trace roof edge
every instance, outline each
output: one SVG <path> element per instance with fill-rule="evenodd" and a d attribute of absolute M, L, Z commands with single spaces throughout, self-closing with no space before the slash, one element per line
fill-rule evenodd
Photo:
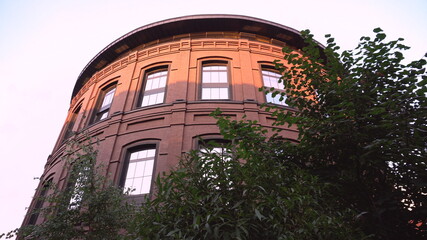
<path fill-rule="evenodd" d="M 71 102 L 86 82 L 84 81 L 89 78 L 98 71 L 95 67 L 100 61 L 106 59 L 110 62 L 112 61 L 120 55 L 114 51 L 114 47 L 125 43 L 142 44 L 147 43 L 143 39 L 149 39 L 156 35 L 152 33 L 159 33 L 157 40 L 168 35 L 170 36 L 178 31 L 177 29 L 186 29 L 180 34 L 191 33 L 193 29 L 198 29 L 198 25 L 202 22 L 207 26 L 217 29 L 231 30 L 236 31 L 243 31 L 242 26 L 245 24 L 250 23 L 263 26 L 263 31 L 261 35 L 271 35 L 270 37 L 274 38 L 274 30 L 279 30 L 292 35 L 297 38 L 293 45 L 303 45 L 303 40 L 299 31 L 281 24 L 258 18 L 241 15 L 223 14 L 201 14 L 197 15 L 192 15 L 177 17 L 159 21 L 142 26 L 127 33 L 110 43 L 91 59 L 81 72 L 78 77 L 72 93 Z M 216 25 L 222 20 L 228 20 L 222 25 Z M 139 45 L 130 46 L 131 49 Z M 324 48 L 319 42 L 319 47 Z M 169 30 L 171 34 L 167 34 Z M 198 32 L 196 30 L 192 32 Z"/>

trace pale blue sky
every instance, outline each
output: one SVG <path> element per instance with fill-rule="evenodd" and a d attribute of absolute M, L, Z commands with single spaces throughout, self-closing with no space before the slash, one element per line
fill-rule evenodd
<path fill-rule="evenodd" d="M 331 33 L 343 49 L 355 48 L 361 35 L 373 35 L 371 30 L 378 26 L 384 29 L 390 39 L 405 38 L 405 43 L 413 48 L 404 55 L 411 60 L 422 57 L 427 52 L 427 1 L 423 0 L 349 0 L 345 1 L 339 0 L 260 1 L 252 0 L 180 1 L 164 0 L 158 1 L 138 0 L 104 1 L 76 0 L 71 1 L 59 0 L 0 0 L 0 82 L 2 87 L 0 94 L 0 233 L 19 226 L 26 212 L 25 207 L 29 205 L 38 181 L 32 179 L 41 175 L 45 162 L 53 147 L 66 117 L 72 91 L 76 78 L 88 61 L 107 45 L 124 34 L 138 27 L 154 22 L 179 16 L 210 13 L 247 15 L 273 21 L 300 30 L 311 29 L 318 41 L 324 43 L 324 34 Z"/>

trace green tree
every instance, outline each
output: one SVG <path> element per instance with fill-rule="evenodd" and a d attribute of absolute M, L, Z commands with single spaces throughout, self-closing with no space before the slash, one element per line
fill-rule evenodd
<path fill-rule="evenodd" d="M 232 121 L 223 117 L 218 117 L 218 124 L 225 139 L 229 140 L 229 144 L 212 146 L 200 151 L 193 151 L 181 159 L 178 168 L 163 176 L 157 178 L 155 195 L 153 199 L 148 199 L 137 215 L 131 232 L 134 238 L 143 239 L 299 239 L 362 239 L 352 220 L 353 214 L 348 210 L 337 211 L 333 197 L 328 192 L 328 185 L 320 183 L 318 178 L 311 175 L 296 164 L 286 159 L 288 149 L 292 150 L 292 145 L 276 137 L 269 138 L 265 136 L 266 131 L 262 129 L 256 121 Z"/>
<path fill-rule="evenodd" d="M 69 149 L 67 155 L 63 160 L 67 162 L 67 168 L 69 172 L 68 184 L 66 189 L 60 189 L 53 185 L 50 186 L 48 190 L 49 194 L 40 200 L 46 203 L 46 207 L 39 209 L 37 214 L 44 217 L 44 222 L 36 225 L 27 225 L 18 230 L 17 234 L 19 238 L 32 239 L 47 239 L 52 240 L 56 239 L 60 240 L 69 239 L 88 239 L 92 240 L 101 239 L 123 239 L 125 234 L 125 230 L 132 216 L 132 207 L 126 203 L 123 190 L 117 187 L 105 177 L 104 170 L 102 166 L 96 164 L 97 151 L 91 138 L 87 137 L 82 143 L 75 141 L 68 145 Z"/>
<path fill-rule="evenodd" d="M 341 205 L 355 209 L 358 213 L 357 217 L 364 227 L 365 232 L 373 235 L 375 239 L 426 239 L 427 235 L 427 111 L 426 88 L 427 78 L 425 68 L 426 62 L 425 58 L 404 65 L 402 51 L 408 49 L 399 39 L 394 41 L 385 41 L 386 35 L 377 27 L 375 38 L 363 37 L 355 50 L 338 53 L 339 48 L 330 35 L 326 35 L 328 45 L 323 49 L 319 48 L 309 31 L 304 31 L 303 35 L 307 41 L 307 46 L 302 49 L 303 54 L 296 54 L 289 49 L 284 49 L 285 53 L 284 61 L 276 61 L 276 66 L 283 74 L 283 80 L 286 90 L 286 103 L 299 111 L 288 111 L 278 108 L 272 110 L 277 118 L 276 125 L 290 125 L 294 124 L 298 125 L 300 145 L 294 147 L 299 161 L 308 167 L 323 180 L 335 185 Z M 275 91 L 270 89 L 261 89 L 265 91 Z"/>

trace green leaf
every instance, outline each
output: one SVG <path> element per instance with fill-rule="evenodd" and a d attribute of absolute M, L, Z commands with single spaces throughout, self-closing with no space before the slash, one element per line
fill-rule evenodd
<path fill-rule="evenodd" d="M 377 39 L 382 40 L 386 38 L 386 34 L 382 33 L 378 33 L 376 36 Z"/>
<path fill-rule="evenodd" d="M 384 31 L 382 29 L 378 27 L 377 29 L 376 27 L 373 31 L 374 33 L 378 33 Z"/>

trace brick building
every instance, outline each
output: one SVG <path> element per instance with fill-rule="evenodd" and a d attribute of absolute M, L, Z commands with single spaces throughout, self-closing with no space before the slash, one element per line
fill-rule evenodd
<path fill-rule="evenodd" d="M 231 118 L 239 119 L 245 114 L 249 120 L 257 120 L 262 126 L 271 127 L 273 120 L 270 114 L 260 107 L 262 103 L 269 102 L 287 108 L 284 103 L 257 90 L 263 86 L 283 88 L 278 82 L 279 74 L 274 68 L 272 62 L 283 57 L 281 49 L 286 45 L 299 52 L 304 43 L 298 31 L 279 24 L 251 17 L 234 15 L 194 15 L 166 20 L 147 25 L 134 30 L 114 41 L 97 54 L 84 68 L 76 81 L 67 118 L 52 153 L 47 160 L 36 196 L 44 195 L 42 186 L 54 181 L 60 188 L 66 186 L 68 174 L 63 157 L 67 142 L 72 138 L 80 138 L 74 132 L 86 132 L 99 140 L 97 161 L 102 162 L 117 185 L 136 188 L 131 197 L 137 200 L 149 192 L 152 187 L 153 176 L 176 165 L 181 154 L 198 147 L 199 139 L 214 140 L 221 139 L 215 120 L 208 115 L 218 107 Z M 283 137 L 296 140 L 297 134 L 296 128 L 284 128 Z M 36 215 L 27 214 L 23 224 L 35 224 L 41 221 Z M 35 199 L 31 204 L 30 210 L 41 207 Z"/>

